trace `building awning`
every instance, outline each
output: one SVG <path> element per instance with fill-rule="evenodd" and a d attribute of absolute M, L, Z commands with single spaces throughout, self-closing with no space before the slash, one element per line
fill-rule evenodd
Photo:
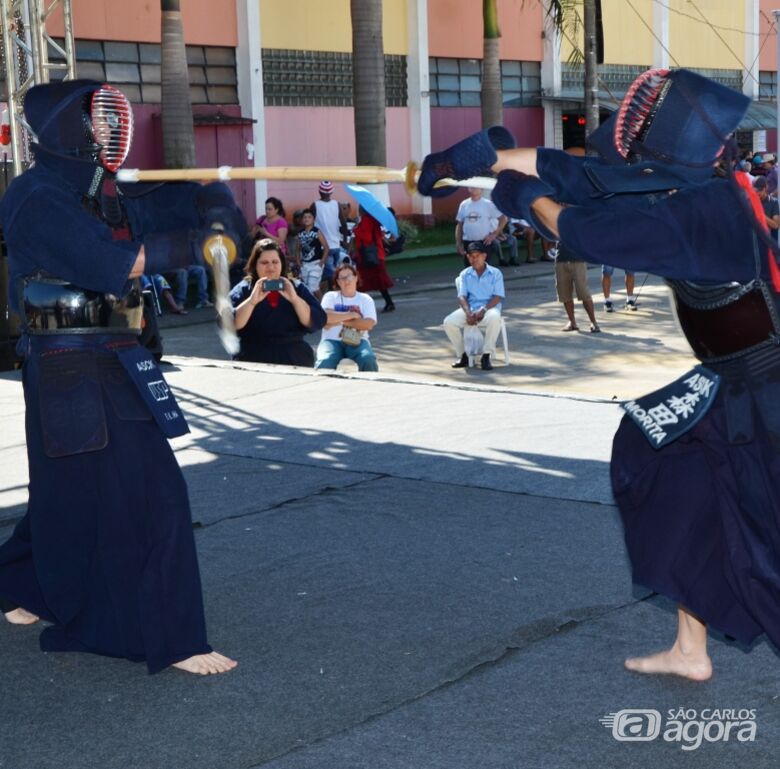
<path fill-rule="evenodd" d="M 753 131 L 777 128 L 777 106 L 775 102 L 769 101 L 758 101 L 754 100 L 739 125 L 737 130 L 744 131 Z M 584 110 L 584 99 L 581 95 L 567 94 L 555 96 L 542 96 L 542 102 L 558 103 L 573 110 Z M 622 94 L 615 94 L 611 95 L 603 94 L 600 98 L 599 108 L 612 112 L 619 106 L 614 100 L 622 98 Z"/>
<path fill-rule="evenodd" d="M 763 101 L 752 101 L 752 102 L 746 114 L 739 125 L 738 130 L 749 131 L 772 129 L 777 128 L 777 105 L 775 102 Z"/>

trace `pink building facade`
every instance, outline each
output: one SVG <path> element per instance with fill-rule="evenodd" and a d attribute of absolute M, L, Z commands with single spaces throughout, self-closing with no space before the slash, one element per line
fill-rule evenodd
<path fill-rule="evenodd" d="M 351 89 L 351 24 L 348 0 L 220 0 L 209 3 L 181 0 L 194 106 L 197 162 L 203 166 L 338 166 L 355 164 L 354 118 Z M 398 169 L 481 128 L 479 94 L 483 48 L 482 4 L 476 0 L 382 0 L 386 81 L 387 165 Z M 505 123 L 520 144 L 565 147 L 581 141 L 575 130 L 582 110 L 582 77 L 567 65 L 554 31 L 548 28 L 542 0 L 497 0 L 501 32 L 500 47 Z M 159 46 L 160 36 L 160 4 L 137 0 L 111 5 L 101 0 L 73 1 L 79 75 L 115 83 L 128 93 L 136 108 L 137 134 L 129 165 L 153 167 L 161 166 Z M 737 82 L 755 83 L 751 95 L 766 106 L 777 93 L 777 45 L 764 43 L 773 18 L 772 0 L 743 0 L 753 11 L 754 51 L 745 49 L 744 62 L 758 62 L 749 76 L 737 70 L 711 70 Z M 289 214 L 315 199 L 317 182 L 258 182 L 230 183 L 249 220 L 255 219 L 270 194 L 282 199 Z M 614 31 L 622 6 L 606 4 L 605 28 L 611 40 L 620 40 L 623 52 L 601 71 L 613 94 L 620 95 L 638 70 L 659 64 L 650 48 L 623 43 Z M 407 195 L 400 185 L 388 185 L 387 198 L 399 214 L 429 219 L 451 217 L 464 192 L 434 201 Z M 761 148 L 776 149 L 776 130 L 766 123 L 748 137 Z M 663 35 L 649 0 L 643 0 L 648 21 Z M 338 184 L 336 198 L 346 202 L 348 195 Z"/>

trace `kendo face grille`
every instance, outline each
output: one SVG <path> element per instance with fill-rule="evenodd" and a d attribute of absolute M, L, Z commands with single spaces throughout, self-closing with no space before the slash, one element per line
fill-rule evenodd
<path fill-rule="evenodd" d="M 632 153 L 634 142 L 641 142 L 646 134 L 672 83 L 669 77 L 670 69 L 654 69 L 646 72 L 636 79 L 626 94 L 619 109 L 615 129 L 614 139 L 616 150 L 622 157 L 629 159 Z"/>
<path fill-rule="evenodd" d="M 93 93 L 90 107 L 92 130 L 95 142 L 100 146 L 99 155 L 100 162 L 108 171 L 115 173 L 121 166 L 127 157 L 131 146 L 133 131 L 133 115 L 132 108 L 127 98 L 121 91 L 110 85 L 104 85 Z"/>

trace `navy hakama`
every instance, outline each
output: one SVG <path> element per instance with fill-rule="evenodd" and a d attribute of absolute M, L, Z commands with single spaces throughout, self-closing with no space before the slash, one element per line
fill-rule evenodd
<path fill-rule="evenodd" d="M 37 338 L 24 365 L 24 383 L 30 487 L 28 511 L 0 552 L 0 595 L 53 623 L 41 633 L 41 648 L 46 651 L 86 651 L 145 662 L 152 673 L 193 655 L 212 651 L 207 642 L 200 581 L 186 485 L 170 446 L 118 362 L 99 378 L 108 437 L 106 448 L 53 458 L 47 456 L 42 445 L 40 355 L 53 351 L 52 341 Z M 78 346 L 104 351 L 110 337 L 82 337 L 65 342 L 59 337 L 59 348 Z"/>

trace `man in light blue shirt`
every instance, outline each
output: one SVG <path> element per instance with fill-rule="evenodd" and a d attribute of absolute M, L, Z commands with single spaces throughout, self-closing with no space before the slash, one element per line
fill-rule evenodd
<path fill-rule="evenodd" d="M 457 360 L 452 368 L 465 368 L 469 366 L 469 357 L 465 351 L 463 330 L 468 326 L 475 326 L 484 333 L 484 343 L 482 348 L 481 365 L 482 370 L 492 370 L 490 355 L 495 353 L 496 342 L 501 329 L 501 303 L 505 296 L 503 277 L 501 271 L 487 264 L 487 246 L 481 241 L 472 241 L 467 244 L 466 253 L 470 266 L 461 272 L 458 279 L 458 300 L 460 307 L 444 319 L 443 324 L 448 337 L 453 346 Z"/>

